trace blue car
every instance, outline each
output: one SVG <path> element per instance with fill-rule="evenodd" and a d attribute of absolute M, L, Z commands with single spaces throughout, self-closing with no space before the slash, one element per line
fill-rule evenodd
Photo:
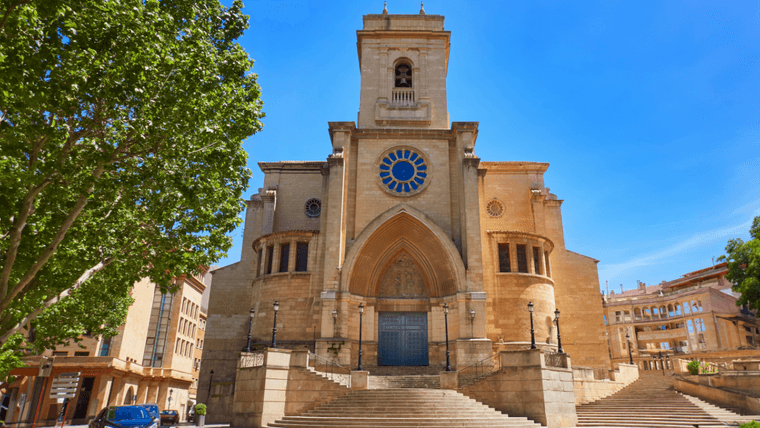
<path fill-rule="evenodd" d="M 123 406 L 109 406 L 103 409 L 89 424 L 89 428 L 157 428 L 158 424 L 152 419 L 148 412 L 144 407 L 137 405 L 125 405 Z"/>
<path fill-rule="evenodd" d="M 152 418 L 154 422 L 159 423 L 160 423 L 160 413 L 159 408 L 157 404 L 151 404 L 148 403 L 144 404 L 138 404 L 141 406 L 146 409 L 146 410 L 151 418 Z"/>

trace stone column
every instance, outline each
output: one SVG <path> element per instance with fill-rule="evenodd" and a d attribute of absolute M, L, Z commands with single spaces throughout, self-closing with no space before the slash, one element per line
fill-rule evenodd
<path fill-rule="evenodd" d="M 324 290 L 338 290 L 342 265 L 345 251 L 346 223 L 345 215 L 346 207 L 348 163 L 350 159 L 350 148 L 351 134 L 355 127 L 354 122 L 329 122 L 331 136 L 333 148 L 333 152 L 328 158 L 329 171 L 327 197 L 328 201 L 327 209 L 324 214 L 326 218 L 324 234 L 325 243 L 324 274 Z"/>
<path fill-rule="evenodd" d="M 277 192 L 276 188 L 267 190 L 261 197 L 264 207 L 261 235 L 269 234 L 273 232 L 274 215 L 276 207 L 276 200 Z"/>

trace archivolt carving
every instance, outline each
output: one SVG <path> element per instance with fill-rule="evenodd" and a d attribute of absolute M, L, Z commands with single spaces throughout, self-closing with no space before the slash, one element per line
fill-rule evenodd
<path fill-rule="evenodd" d="M 435 297 L 447 296 L 466 289 L 464 265 L 457 250 L 445 232 L 420 211 L 404 203 L 385 212 L 368 225 L 359 236 L 347 255 L 342 275 L 342 289 L 357 295 L 375 297 L 379 295 L 383 278 L 390 265 L 403 254 L 414 264 L 424 284 L 426 296 Z"/>

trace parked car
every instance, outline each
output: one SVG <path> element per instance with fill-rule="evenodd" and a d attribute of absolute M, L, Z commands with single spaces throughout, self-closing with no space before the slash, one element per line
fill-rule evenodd
<path fill-rule="evenodd" d="M 163 410 L 160 414 L 160 421 L 163 426 L 167 424 L 171 425 L 175 425 L 179 423 L 179 415 L 178 411 L 174 410 Z"/>
<path fill-rule="evenodd" d="M 89 428 L 113 428 L 117 427 L 126 428 L 157 428 L 158 424 L 154 422 L 144 407 L 136 405 L 125 405 L 123 406 L 109 406 L 103 409 L 89 424 Z"/>
<path fill-rule="evenodd" d="M 188 412 L 187 417 L 187 422 L 191 422 L 190 423 L 195 421 L 195 415 L 194 406 L 191 406 Z"/>
<path fill-rule="evenodd" d="M 145 408 L 148 413 L 155 423 L 158 424 L 160 423 L 160 412 L 159 408 L 157 404 L 150 403 L 147 403 L 139 405 Z"/>

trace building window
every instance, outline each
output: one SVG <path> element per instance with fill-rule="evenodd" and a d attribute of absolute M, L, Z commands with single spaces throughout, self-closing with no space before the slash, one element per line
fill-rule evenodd
<path fill-rule="evenodd" d="M 99 353 L 98 356 L 108 356 L 110 351 L 111 344 L 112 338 L 110 337 L 107 338 L 105 337 L 102 338 L 101 348 Z"/>
<path fill-rule="evenodd" d="M 308 260 L 308 243 L 304 242 L 298 242 L 296 249 L 296 263 L 295 270 L 301 272 L 306 272 L 308 265 L 307 266 Z"/>
<path fill-rule="evenodd" d="M 621 321 L 621 313 L 620 311 L 616 311 L 615 314 L 615 319 L 616 323 L 620 323 Z"/>
<path fill-rule="evenodd" d="M 518 272 L 528 273 L 527 253 L 527 246 L 524 244 L 517 244 L 516 248 L 517 252 Z"/>
<path fill-rule="evenodd" d="M 273 258 L 273 246 L 267 246 L 266 261 L 267 264 L 266 269 L 266 274 L 271 274 L 272 272 Z"/>
<path fill-rule="evenodd" d="M 305 204 L 305 213 L 308 217 L 313 218 L 319 217 L 321 213 L 321 200 L 314 198 L 308 200 Z"/>
<path fill-rule="evenodd" d="M 289 249 L 290 243 L 285 243 L 281 244 L 280 253 L 280 257 L 279 272 L 288 272 L 289 254 Z"/>
<path fill-rule="evenodd" d="M 535 274 L 540 275 L 542 274 L 540 266 L 540 255 L 541 249 L 538 247 L 533 247 L 534 272 Z"/>
<path fill-rule="evenodd" d="M 486 210 L 489 216 L 496 218 L 500 217 L 504 212 L 504 205 L 498 200 L 494 199 L 490 201 L 486 206 Z"/>
<path fill-rule="evenodd" d="M 86 357 L 90 356 L 90 352 L 84 351 L 78 351 L 74 353 L 74 356 L 79 356 Z"/>
<path fill-rule="evenodd" d="M 59 356 L 64 357 L 68 355 L 68 352 L 64 351 L 55 351 L 54 353 L 53 351 L 53 356 Z"/>
<path fill-rule="evenodd" d="M 155 287 L 153 304 L 149 320 L 148 333 L 146 340 L 142 366 L 147 367 L 163 367 L 163 359 L 169 328 L 171 324 L 172 309 L 174 298 L 174 294 L 162 294 L 160 287 Z"/>
<path fill-rule="evenodd" d="M 499 266 L 500 272 L 511 272 L 511 265 L 509 247 L 509 243 L 499 243 L 498 246 L 498 250 Z"/>

